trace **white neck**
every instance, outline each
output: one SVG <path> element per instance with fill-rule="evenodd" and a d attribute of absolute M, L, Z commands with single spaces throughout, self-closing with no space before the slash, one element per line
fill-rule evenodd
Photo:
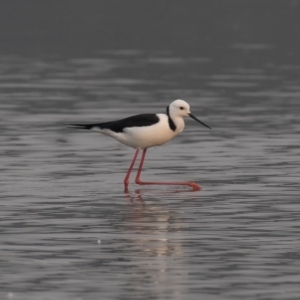
<path fill-rule="evenodd" d="M 176 131 L 178 134 L 182 132 L 185 126 L 185 123 L 183 118 L 181 117 L 171 117 L 176 127 L 175 133 Z"/>
<path fill-rule="evenodd" d="M 174 116 L 172 112 L 172 108 L 171 110 L 169 105 L 167 108 L 167 114 L 170 119 L 171 117 L 171 119 L 176 127 L 175 132 L 178 134 L 182 132 L 185 126 L 184 120 L 183 118 L 178 116 Z"/>

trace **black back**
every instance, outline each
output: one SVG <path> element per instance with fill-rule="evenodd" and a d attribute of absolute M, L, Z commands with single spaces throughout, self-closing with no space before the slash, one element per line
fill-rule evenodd
<path fill-rule="evenodd" d="M 141 127 L 150 126 L 155 124 L 159 122 L 159 117 L 155 114 L 141 114 L 137 115 L 126 118 L 120 120 L 107 122 L 103 123 L 87 124 L 70 124 L 73 126 L 83 129 L 91 129 L 95 128 L 104 129 L 109 129 L 117 133 L 124 132 L 125 127 L 126 128 L 133 127 Z"/>

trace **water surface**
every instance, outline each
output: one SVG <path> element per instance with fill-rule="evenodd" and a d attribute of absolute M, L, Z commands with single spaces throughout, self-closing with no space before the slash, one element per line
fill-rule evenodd
<path fill-rule="evenodd" d="M 94 56 L 69 58 L 45 56 L 31 58 L 4 55 L 0 57 L 1 199 L 1 275 L 1 299 L 200 299 L 298 299 L 300 291 L 299 260 L 299 229 L 300 225 L 299 182 L 300 163 L 299 159 L 300 65 L 277 59 L 276 49 L 270 45 L 246 45 L 231 45 L 225 50 L 226 60 L 219 50 L 206 57 L 182 56 L 166 51 L 143 52 L 134 50 L 97 52 Z M 66 128 L 68 123 L 106 121 L 146 112 L 164 112 L 167 105 L 178 97 L 190 103 L 194 114 L 214 129 L 210 131 L 192 120 L 187 120 L 185 132 L 169 144 L 149 150 L 143 174 L 144 179 L 194 180 L 204 188 L 201 192 L 193 192 L 186 188 L 159 187 L 140 187 L 131 183 L 129 193 L 124 193 L 122 182 L 133 155 L 134 151 L 105 136 Z M 249 59 L 245 62 L 245 50 Z"/>

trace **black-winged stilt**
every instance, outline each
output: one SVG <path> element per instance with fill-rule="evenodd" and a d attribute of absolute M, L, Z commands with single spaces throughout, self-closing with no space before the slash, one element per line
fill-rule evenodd
<path fill-rule="evenodd" d="M 118 141 L 132 148 L 136 149 L 134 156 L 124 180 L 125 191 L 127 190 L 129 182 L 129 178 L 140 150 L 143 150 L 142 156 L 140 162 L 135 181 L 138 185 L 183 185 L 192 187 L 195 191 L 202 189 L 199 185 L 193 182 L 145 182 L 140 179 L 142 169 L 146 154 L 148 148 L 161 145 L 169 141 L 182 132 L 185 126 L 184 117 L 188 116 L 205 126 L 209 128 L 209 126 L 199 120 L 191 113 L 189 104 L 185 101 L 179 99 L 172 102 L 167 108 L 166 114 L 140 114 L 123 119 L 109 122 L 92 124 L 71 124 L 71 125 L 81 129 L 93 130 L 114 138 Z"/>

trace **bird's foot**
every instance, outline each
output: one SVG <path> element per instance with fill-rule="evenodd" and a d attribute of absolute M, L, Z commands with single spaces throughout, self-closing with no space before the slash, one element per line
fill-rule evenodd
<path fill-rule="evenodd" d="M 193 191 L 200 191 L 202 189 L 200 185 L 199 185 L 194 182 L 145 182 L 140 180 L 140 178 L 136 178 L 135 181 L 136 184 L 143 185 L 176 185 L 189 186 L 193 188 Z"/>
<path fill-rule="evenodd" d="M 202 190 L 202 187 L 194 182 L 189 182 L 189 186 L 192 187 L 194 191 L 198 191 Z"/>

